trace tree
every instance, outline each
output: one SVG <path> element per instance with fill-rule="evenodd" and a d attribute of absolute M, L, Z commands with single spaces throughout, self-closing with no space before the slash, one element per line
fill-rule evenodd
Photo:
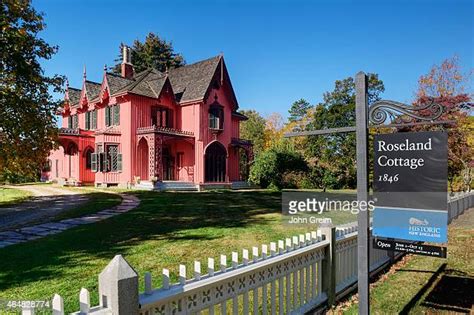
<path fill-rule="evenodd" d="M 296 101 L 292 104 L 292 105 L 289 111 L 288 111 L 290 115 L 288 119 L 289 119 L 290 122 L 293 122 L 301 120 L 312 107 L 309 102 L 308 103 L 305 99 L 301 99 Z"/>
<path fill-rule="evenodd" d="M 290 174 L 295 174 L 302 173 L 307 171 L 307 165 L 304 159 L 304 157 L 293 149 L 290 142 L 284 140 L 274 144 L 271 148 L 267 149 L 257 156 L 251 169 L 249 179 L 251 182 L 264 188 L 280 189 L 294 185 L 285 180 L 286 176 Z"/>
<path fill-rule="evenodd" d="M 135 72 L 138 73 L 149 68 L 153 68 L 163 72 L 171 68 L 176 68 L 184 65 L 185 61 L 182 55 L 174 52 L 174 49 L 172 43 L 160 38 L 159 36 L 151 32 L 146 37 L 143 43 L 137 39 L 135 40 L 131 49 L 131 57 Z M 122 52 L 123 42 L 120 46 L 120 51 L 119 56 L 116 60 L 116 65 L 112 68 L 115 73 L 121 73 Z"/>
<path fill-rule="evenodd" d="M 427 74 L 420 76 L 417 97 L 413 105 L 420 106 L 432 103 L 440 104 L 443 108 L 443 113 L 439 119 L 442 121 L 456 121 L 454 125 L 447 124 L 448 138 L 448 179 L 451 191 L 462 189 L 468 189 L 472 180 L 472 169 L 474 166 L 474 150 L 472 146 L 473 137 L 472 118 L 470 114 L 473 108 L 472 99 L 472 95 L 465 93 L 470 79 L 470 74 L 464 74 L 459 63 L 459 59 L 455 56 L 451 58 L 446 59 L 439 65 L 434 65 Z M 439 126 L 415 126 L 401 129 L 401 131 L 416 131 L 439 130 Z M 458 187 L 455 187 L 455 182 L 459 182 Z"/>
<path fill-rule="evenodd" d="M 51 46 L 38 36 L 45 27 L 42 14 L 37 12 L 31 5 L 31 1 L 4 0 L 0 8 L 2 19 L 2 35 L 0 39 L 1 62 L 0 107 L 0 180 L 7 181 L 26 179 L 34 179 L 45 162 L 50 150 L 54 148 L 57 135 L 57 128 L 55 115 L 61 103 L 54 101 L 49 91 L 60 92 L 63 81 L 63 77 L 56 75 L 51 77 L 45 76 L 39 59 L 48 60 L 57 52 L 57 46 Z"/>
<path fill-rule="evenodd" d="M 283 118 L 280 114 L 275 112 L 269 115 L 266 119 L 266 123 L 264 135 L 265 141 L 265 148 L 269 148 L 275 145 L 280 142 L 283 136 L 284 130 L 284 126 L 285 126 Z"/>
<path fill-rule="evenodd" d="M 460 66 L 458 56 L 453 56 L 453 57 L 446 59 L 439 65 L 434 65 L 426 75 L 421 75 L 418 81 L 418 85 L 417 98 L 428 97 L 442 97 L 460 95 L 466 93 L 466 87 L 469 83 L 470 73 L 463 73 Z"/>
<path fill-rule="evenodd" d="M 239 112 L 249 118 L 240 124 L 240 138 L 251 140 L 253 144 L 253 149 L 254 155 L 258 155 L 264 148 L 265 142 L 265 137 L 264 137 L 266 122 L 264 118 L 255 110 L 243 110 Z"/>
<path fill-rule="evenodd" d="M 443 108 L 443 113 L 439 119 L 441 121 L 454 121 L 457 123 L 451 124 L 446 124 L 448 135 L 448 179 L 451 191 L 455 191 L 454 182 L 460 176 L 462 172 L 473 166 L 474 149 L 469 144 L 469 135 L 473 132 L 472 127 L 469 127 L 470 121 L 467 111 L 463 109 L 466 105 L 472 106 L 470 96 L 466 94 L 461 94 L 456 96 L 426 97 L 420 97 L 415 103 L 416 106 L 421 106 L 432 103 L 440 104 Z M 399 129 L 399 131 L 424 131 L 439 130 L 439 126 L 427 125 L 419 125 Z M 460 182 L 463 179 L 459 178 Z M 464 186 L 464 189 L 469 188 Z"/>
<path fill-rule="evenodd" d="M 306 140 L 306 145 L 305 156 L 311 168 L 317 168 L 325 170 L 312 173 L 321 174 L 322 178 L 313 183 L 324 189 L 329 188 L 353 188 L 356 184 L 356 145 L 354 133 L 337 133 L 325 136 L 309 137 Z M 315 109 L 313 119 L 306 127 L 307 130 L 315 130 L 329 128 L 355 126 L 355 83 L 353 78 L 350 77 L 343 80 L 337 80 L 333 91 L 324 93 L 323 98 L 323 102 L 318 104 Z M 383 82 L 379 79 L 377 74 L 368 74 L 368 98 L 369 104 L 380 99 L 380 95 L 384 90 Z"/>

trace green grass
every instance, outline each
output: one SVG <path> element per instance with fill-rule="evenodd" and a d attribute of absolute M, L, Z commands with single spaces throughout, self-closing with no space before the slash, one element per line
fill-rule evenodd
<path fill-rule="evenodd" d="M 98 304 L 97 287 L 97 277 L 100 272 L 116 254 L 122 254 L 137 271 L 142 279 L 145 271 L 150 271 L 153 276 L 153 287 L 161 285 L 161 268 L 169 268 L 173 282 L 177 281 L 178 267 L 180 263 L 186 264 L 190 270 L 194 260 L 200 260 L 204 265 L 208 257 L 218 258 L 220 254 L 227 254 L 229 259 L 231 251 L 239 251 L 287 237 L 311 230 L 307 227 L 290 227 L 282 225 L 281 218 L 280 193 L 267 191 L 235 192 L 226 191 L 207 193 L 170 193 L 136 192 L 142 202 L 139 207 L 127 213 L 94 224 L 81 226 L 65 232 L 39 240 L 0 249 L 0 257 L 9 257 L 0 261 L 0 296 L 4 298 L 27 299 L 38 299 L 51 298 L 55 292 L 64 296 L 66 312 L 78 311 L 78 294 L 81 287 L 87 287 L 91 292 L 91 300 L 93 304 Z M 343 216 L 339 212 L 329 214 L 335 224 L 353 221 L 356 217 L 352 215 Z M 139 283 L 143 291 L 143 281 Z"/>
<path fill-rule="evenodd" d="M 24 201 L 31 197 L 31 193 L 27 192 L 28 191 L 18 189 L 3 187 L 0 186 L 0 207 L 4 206 L 8 206 L 17 203 Z"/>
<path fill-rule="evenodd" d="M 449 227 L 448 258 L 443 259 L 421 256 L 414 256 L 410 257 L 407 264 L 402 266 L 394 273 L 371 290 L 371 311 L 375 314 L 397 314 L 403 311 L 412 314 L 432 314 L 447 313 L 451 311 L 457 311 L 463 313 L 468 313 L 474 311 L 473 305 L 474 297 L 472 289 L 474 285 L 474 230 L 474 209 L 471 209 L 455 220 Z M 346 310 L 343 314 L 357 314 L 358 310 L 357 305 L 353 305 L 350 309 Z"/>

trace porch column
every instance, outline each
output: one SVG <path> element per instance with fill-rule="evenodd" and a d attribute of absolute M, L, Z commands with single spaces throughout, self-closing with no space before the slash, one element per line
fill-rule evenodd
<path fill-rule="evenodd" d="M 163 136 L 161 135 L 155 135 L 155 175 L 158 179 L 160 181 L 164 180 L 163 179 L 163 167 L 162 156 L 163 140 Z"/>
<path fill-rule="evenodd" d="M 155 175 L 155 163 L 156 165 L 155 158 L 156 160 L 155 153 L 155 134 L 146 136 L 147 142 L 148 142 L 149 154 L 148 153 L 149 162 L 148 166 L 149 180 L 151 180 Z"/>
<path fill-rule="evenodd" d="M 229 181 L 229 153 L 230 149 L 228 147 L 226 157 L 225 163 L 226 163 L 225 171 L 226 169 L 225 182 L 228 183 Z"/>

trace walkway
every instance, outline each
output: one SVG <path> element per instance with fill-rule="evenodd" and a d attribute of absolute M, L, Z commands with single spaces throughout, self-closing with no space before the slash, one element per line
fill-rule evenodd
<path fill-rule="evenodd" d="M 64 189 L 53 187 L 49 185 L 25 185 L 21 186 L 10 186 L 14 189 L 27 191 L 33 195 L 33 197 L 24 202 L 5 207 L 0 207 L 0 231 L 8 230 L 34 224 L 34 223 L 51 217 L 87 202 L 89 198 L 86 194 L 82 194 L 78 191 Z"/>
<path fill-rule="evenodd" d="M 56 222 L 49 222 L 33 225 L 27 225 L 46 217 L 52 217 L 57 214 L 80 205 L 88 201 L 89 197 L 79 191 L 75 191 L 40 185 L 14 186 L 15 189 L 22 189 L 30 191 L 34 196 L 32 200 L 13 206 L 0 208 L 0 248 L 7 246 L 40 238 L 49 235 L 56 234 L 68 229 L 84 224 L 94 223 L 131 210 L 139 205 L 139 199 L 133 195 L 123 194 L 119 194 L 123 200 L 120 205 L 91 214 L 76 218 L 63 220 Z"/>

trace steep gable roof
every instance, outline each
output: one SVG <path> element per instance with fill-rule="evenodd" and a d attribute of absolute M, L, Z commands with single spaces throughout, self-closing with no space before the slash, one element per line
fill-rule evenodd
<path fill-rule="evenodd" d="M 81 90 L 79 89 L 68 87 L 67 91 L 69 104 L 74 105 L 78 104 L 81 94 Z"/>
<path fill-rule="evenodd" d="M 94 99 L 99 95 L 101 88 L 101 84 L 99 83 L 86 80 L 85 83 L 86 95 L 88 100 L 90 101 Z"/>
<path fill-rule="evenodd" d="M 133 79 L 128 79 L 123 77 L 120 75 L 107 72 L 106 74 L 105 74 L 108 86 L 110 90 L 110 94 L 114 94 L 121 89 L 135 81 L 131 80 Z"/>
<path fill-rule="evenodd" d="M 202 61 L 169 70 L 169 73 L 163 73 L 155 69 L 148 69 L 134 75 L 134 77 L 129 79 L 113 73 L 105 73 L 110 95 L 117 95 L 127 93 L 131 93 L 152 98 L 158 98 L 167 80 L 169 80 L 177 102 L 184 102 L 204 99 L 212 83 L 213 78 L 221 62 L 226 72 L 222 56 L 220 55 Z M 85 80 L 82 93 L 86 96 L 89 102 L 97 101 L 103 84 Z M 73 95 L 74 103 L 79 103 L 81 95 L 81 90 L 75 90 L 79 92 L 79 96 Z"/>
<path fill-rule="evenodd" d="M 156 98 L 158 97 L 160 93 L 166 79 L 166 75 L 162 73 L 155 69 L 149 69 L 139 73 L 135 76 L 133 81 L 117 91 L 116 94 L 127 92 L 149 97 Z"/>
<path fill-rule="evenodd" d="M 174 91 L 177 96 L 177 101 L 179 102 L 203 99 L 211 83 L 212 78 L 215 72 L 221 58 L 221 56 L 217 56 L 209 59 L 194 63 L 194 64 L 187 65 L 177 68 L 171 69 L 169 72 L 169 77 Z"/>

